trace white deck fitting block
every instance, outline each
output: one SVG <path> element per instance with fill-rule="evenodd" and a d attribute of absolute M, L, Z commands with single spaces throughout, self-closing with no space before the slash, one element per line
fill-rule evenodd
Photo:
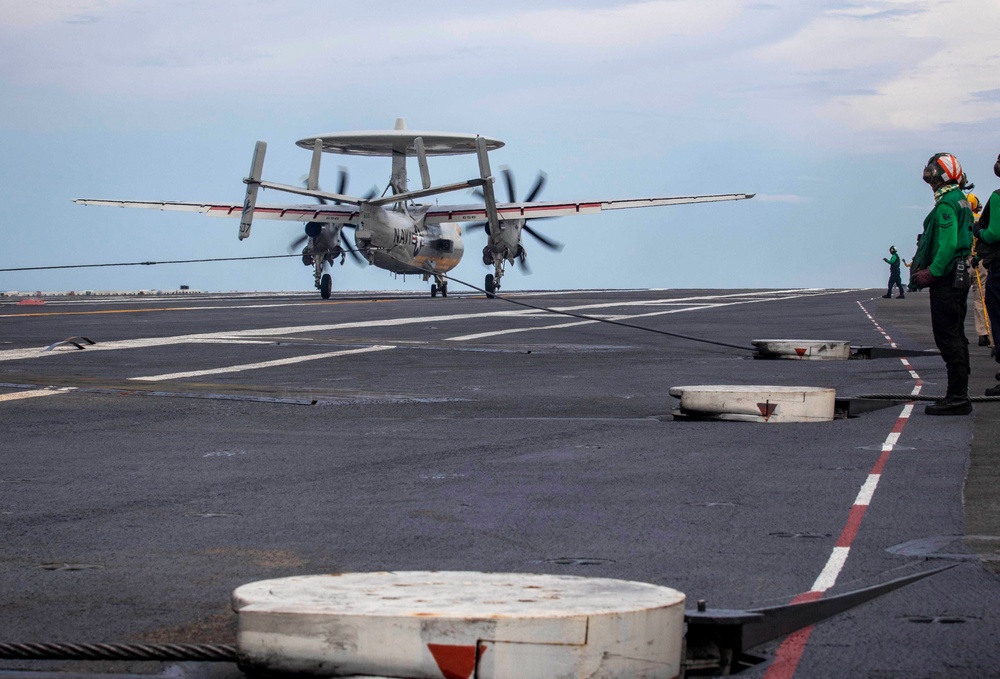
<path fill-rule="evenodd" d="M 673 417 L 771 423 L 832 421 L 835 413 L 835 390 L 831 388 L 788 386 L 733 385 L 703 385 L 699 386 L 681 386 L 670 388 L 670 395 L 680 399 L 678 408 L 672 410 Z"/>
<path fill-rule="evenodd" d="M 850 341 L 777 339 L 760 339 L 750 341 L 757 349 L 757 355 L 762 358 L 767 358 L 801 360 L 849 360 L 851 355 Z"/>
<path fill-rule="evenodd" d="M 551 575 L 460 572 L 381 572 L 287 577 L 243 585 L 234 591 L 232 605 L 238 616 L 238 648 L 240 668 L 248 671 L 301 673 L 318 676 L 378 676 L 447 679 L 553 679 L 585 677 L 620 678 L 674 678 L 680 675 L 685 595 L 667 587 L 620 580 Z"/>

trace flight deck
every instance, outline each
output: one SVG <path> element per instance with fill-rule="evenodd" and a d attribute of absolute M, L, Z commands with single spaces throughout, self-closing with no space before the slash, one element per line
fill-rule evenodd
<path fill-rule="evenodd" d="M 851 289 L 673 290 L 511 292 L 511 301 L 452 293 L 447 299 L 396 293 L 334 293 L 329 301 L 298 293 L 50 297 L 35 306 L 0 297 L 0 544 L 0 642 L 234 643 L 231 592 L 246 583 L 285 576 L 374 571 L 474 571 L 606 577 L 668 586 L 717 608 L 761 608 L 858 589 L 951 562 L 959 565 L 808 629 L 794 640 L 754 650 L 764 660 L 741 677 L 989 677 L 1000 667 L 1000 514 L 994 481 L 1000 474 L 1000 403 L 977 403 L 972 417 L 927 417 L 922 402 L 906 402 L 834 421 L 793 423 L 674 420 L 671 388 L 681 385 L 772 385 L 834 389 L 839 398 L 871 394 L 944 394 L 945 368 L 939 356 L 813 362 L 755 359 L 753 339 L 809 337 L 871 346 L 933 349 L 926 295 L 884 300 L 880 291 Z M 205 669 L 198 664 L 0 660 L 0 677 L 36 677 L 28 672 L 133 673 L 179 677 L 240 676 L 234 667 Z M 971 346 L 974 396 L 995 383 L 988 349 Z"/>

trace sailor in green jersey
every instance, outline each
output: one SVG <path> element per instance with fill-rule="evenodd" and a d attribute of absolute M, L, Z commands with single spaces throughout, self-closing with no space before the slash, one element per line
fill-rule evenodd
<path fill-rule="evenodd" d="M 935 205 L 925 220 L 919 246 L 911 265 L 911 284 L 917 288 L 929 288 L 931 319 L 934 338 L 946 365 L 948 384 L 945 398 L 925 408 L 926 413 L 932 415 L 964 415 L 973 412 L 968 395 L 969 361 L 968 342 L 964 330 L 970 281 L 967 269 L 972 243 L 973 215 L 961 186 L 966 178 L 956 157 L 943 153 L 932 156 L 924 169 L 923 178 L 934 191 Z"/>
<path fill-rule="evenodd" d="M 976 225 L 976 235 L 978 239 L 977 253 L 982 259 L 983 264 L 992 274 L 987 276 L 984 293 L 986 310 L 992 328 L 994 322 L 1000 322 L 1000 188 L 991 194 Z M 986 389 L 986 396 L 1000 395 L 1000 385 Z M 994 166 L 994 173 L 1000 178 L 1000 155 Z M 1000 356 L 995 357 L 1000 361 Z"/>
<path fill-rule="evenodd" d="M 917 288 L 927 287 L 934 281 L 953 271 L 957 262 L 970 256 L 973 236 L 972 227 L 974 220 L 965 195 L 957 184 L 947 184 L 935 192 L 935 207 L 924 220 L 924 228 L 919 245 L 911 266 L 911 279 L 918 271 L 929 270 L 930 277 L 925 273 L 918 282 Z"/>
<path fill-rule="evenodd" d="M 890 265 L 890 276 L 888 284 L 888 291 L 882 298 L 891 298 L 894 285 L 899 288 L 899 293 L 898 298 L 904 298 L 904 293 L 900 275 L 900 259 L 894 246 L 889 247 L 890 258 L 883 258 L 883 261 Z"/>

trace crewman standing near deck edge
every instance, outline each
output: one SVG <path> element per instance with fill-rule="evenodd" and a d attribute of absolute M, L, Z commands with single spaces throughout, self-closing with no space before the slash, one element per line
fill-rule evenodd
<path fill-rule="evenodd" d="M 968 341 L 964 332 L 970 282 L 968 264 L 973 238 L 973 216 L 961 185 L 966 180 L 958 158 L 948 153 L 938 153 L 930 158 L 923 172 L 923 179 L 934 191 L 935 205 L 924 221 L 924 229 L 911 268 L 911 283 L 918 288 L 929 288 L 931 320 L 934 339 L 946 366 L 948 387 L 944 398 L 925 408 L 925 413 L 932 415 L 966 415 L 972 413 L 972 405 L 968 395 L 969 367 Z"/>
<path fill-rule="evenodd" d="M 891 257 L 882 259 L 890 266 L 890 277 L 888 283 L 888 291 L 882 298 L 891 298 L 893 287 L 898 287 L 899 292 L 898 299 L 904 298 L 904 290 L 901 282 L 900 271 L 900 259 L 894 246 L 890 246 L 889 251 Z"/>
<path fill-rule="evenodd" d="M 982 259 L 983 264 L 991 273 L 986 277 L 985 292 L 985 303 L 991 329 L 997 328 L 996 323 L 1000 322 L 1000 188 L 991 194 L 976 225 L 976 235 L 978 239 L 977 253 Z M 990 396 L 1000 395 L 1000 385 L 986 389 L 985 395 Z M 993 169 L 995 174 L 1000 178 L 1000 157 L 999 155 Z M 995 356 L 1000 363 L 1000 351 L 996 351 Z"/>

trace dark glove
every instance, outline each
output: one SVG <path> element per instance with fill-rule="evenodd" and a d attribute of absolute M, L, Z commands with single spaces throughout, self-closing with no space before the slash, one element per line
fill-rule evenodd
<path fill-rule="evenodd" d="M 887 258 L 883 258 L 883 261 L 887 263 L 889 263 L 889 260 Z"/>
<path fill-rule="evenodd" d="M 936 277 L 930 273 L 929 267 L 925 269 L 922 269 L 914 273 L 911 277 L 911 284 L 915 285 L 919 289 L 927 287 L 933 283 L 936 279 Z"/>
<path fill-rule="evenodd" d="M 977 256 L 975 257 L 974 257 L 970 260 L 970 264 L 971 268 L 975 269 L 979 267 L 980 262 L 980 258 Z"/>

